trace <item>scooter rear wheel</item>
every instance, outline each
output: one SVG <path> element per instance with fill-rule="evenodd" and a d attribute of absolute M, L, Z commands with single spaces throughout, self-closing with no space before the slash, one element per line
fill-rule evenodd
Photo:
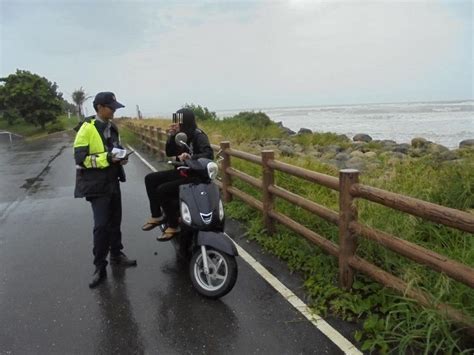
<path fill-rule="evenodd" d="M 198 292 L 206 297 L 214 299 L 222 297 L 231 291 L 237 279 L 238 271 L 237 264 L 234 256 L 229 255 L 221 251 L 216 250 L 210 247 L 207 247 L 207 257 L 209 268 L 209 275 L 205 275 L 201 249 L 197 249 L 191 259 L 189 269 L 190 275 L 193 285 Z"/>

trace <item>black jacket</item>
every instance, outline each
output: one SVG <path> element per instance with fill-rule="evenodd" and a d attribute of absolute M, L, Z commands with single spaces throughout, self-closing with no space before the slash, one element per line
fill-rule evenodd
<path fill-rule="evenodd" d="M 74 197 L 78 198 L 87 197 L 85 198 L 104 196 L 116 192 L 119 188 L 119 181 L 126 182 L 125 172 L 122 165 L 111 162 L 111 154 L 108 154 L 108 159 L 110 166 L 104 169 L 85 168 L 83 164 L 86 157 L 89 153 L 89 147 L 78 147 L 74 149 L 74 157 L 76 164 L 76 181 Z M 120 143 L 119 133 L 116 125 L 111 122 L 110 138 L 106 139 L 104 136 L 104 131 L 107 125 L 95 119 L 94 124 L 101 138 L 105 148 L 110 153 L 114 147 L 123 149 Z M 90 122 L 95 117 L 88 117 L 84 121 Z M 78 132 L 81 124 L 75 128 Z"/>
<path fill-rule="evenodd" d="M 205 158 L 213 160 L 214 158 L 214 153 L 207 136 L 202 130 L 196 129 L 191 137 L 188 137 L 187 143 L 193 150 L 192 159 Z M 184 152 L 188 152 L 185 147 L 180 147 L 176 144 L 175 139 L 175 134 L 168 137 L 166 145 L 166 155 L 170 157 L 173 156 L 177 156 Z"/>

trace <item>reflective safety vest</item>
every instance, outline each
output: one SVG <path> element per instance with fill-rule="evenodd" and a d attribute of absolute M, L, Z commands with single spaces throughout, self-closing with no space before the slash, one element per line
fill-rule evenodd
<path fill-rule="evenodd" d="M 96 119 L 93 119 L 89 121 L 85 121 L 81 126 L 75 138 L 74 144 L 74 148 L 88 147 L 88 154 L 85 159 L 83 163 L 85 168 L 94 168 L 103 169 L 111 166 L 107 159 L 107 152 L 104 145 L 102 138 L 94 124 Z"/>

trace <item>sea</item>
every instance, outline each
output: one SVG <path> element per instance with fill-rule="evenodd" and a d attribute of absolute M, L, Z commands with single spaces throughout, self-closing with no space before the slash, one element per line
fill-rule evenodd
<path fill-rule="evenodd" d="M 374 140 L 393 140 L 399 143 L 410 143 L 413 137 L 421 137 L 438 144 L 443 145 L 451 149 L 458 148 L 461 140 L 474 139 L 474 100 L 464 100 L 460 101 L 426 102 L 336 105 L 320 106 L 268 108 L 260 108 L 216 111 L 219 118 L 232 116 L 242 111 L 264 111 L 274 122 L 281 122 L 285 126 L 296 132 L 301 128 L 308 128 L 315 132 L 333 132 L 346 135 L 350 138 L 359 133 L 369 134 Z"/>

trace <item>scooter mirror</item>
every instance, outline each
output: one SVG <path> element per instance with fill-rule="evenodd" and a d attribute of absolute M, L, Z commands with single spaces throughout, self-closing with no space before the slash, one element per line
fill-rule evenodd
<path fill-rule="evenodd" d="M 175 137 L 175 141 L 178 146 L 186 146 L 187 139 L 187 135 L 183 132 L 178 132 Z"/>

